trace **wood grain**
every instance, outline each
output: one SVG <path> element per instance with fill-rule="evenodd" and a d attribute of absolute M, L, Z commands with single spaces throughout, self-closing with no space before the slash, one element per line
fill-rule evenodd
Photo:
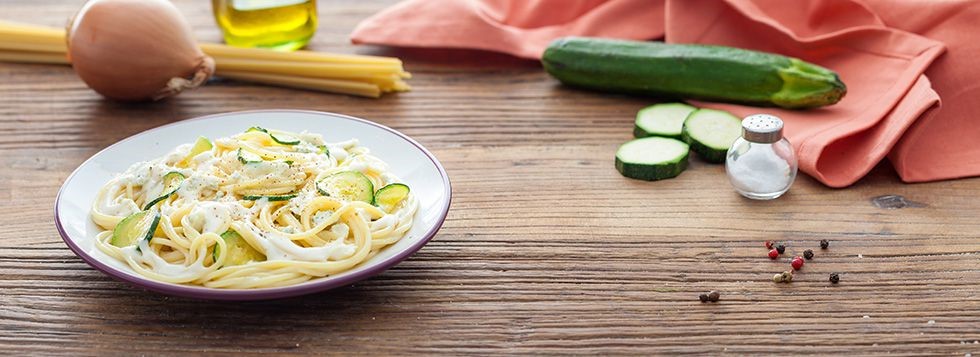
<path fill-rule="evenodd" d="M 414 91 L 375 100 L 250 85 L 222 79 L 166 102 L 125 105 L 103 100 L 75 78 L 69 67 L 0 64 L 0 273 L 0 354 L 29 355 L 184 354 L 475 354 L 739 354 L 980 355 L 980 179 L 909 185 L 900 183 L 887 163 L 849 189 L 833 190 L 801 176 L 788 196 L 772 202 L 750 202 L 733 193 L 721 167 L 695 161 L 678 179 L 652 183 L 623 179 L 612 166 L 614 149 L 630 137 L 633 114 L 651 100 L 582 92 L 560 87 L 534 63 L 481 52 L 432 50 L 391 50 L 347 45 L 347 35 L 356 23 L 392 1 L 320 1 L 322 21 L 313 49 L 401 56 L 412 73 Z M 447 223 L 434 240 L 414 256 L 382 275 L 349 287 L 305 297 L 253 303 L 221 303 L 173 298 L 132 288 L 96 272 L 71 253 L 53 227 L 52 200 L 65 177 L 86 158 L 119 139 L 163 124 L 212 113 L 260 108 L 292 108 L 331 111 L 364 117 L 398 129 L 422 142 L 442 160 L 452 178 L 454 199 Z M 0 18 L 60 26 L 82 0 L 5 0 L 0 7 Z M 787 258 L 770 262 L 761 243 L 766 239 L 788 242 L 790 255 L 811 247 L 818 253 L 789 284 L 772 284 L 771 275 L 788 268 Z M 203 40 L 219 41 L 206 1 L 176 0 Z M 926 206 L 891 210 L 876 208 L 869 200 L 887 194 L 901 195 Z M 712 289 L 723 293 L 720 303 L 700 304 L 696 295 Z M 830 271 L 843 273 L 839 286 L 827 282 Z M 829 251 L 815 249 L 820 238 L 832 241 Z"/>

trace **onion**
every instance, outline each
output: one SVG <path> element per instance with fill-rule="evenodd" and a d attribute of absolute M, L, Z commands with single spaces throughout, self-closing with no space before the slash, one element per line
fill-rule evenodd
<path fill-rule="evenodd" d="M 175 95 L 186 89 L 196 88 L 208 80 L 214 71 L 214 61 L 200 50 L 193 37 L 189 25 L 173 4 L 166 0 L 88 0 L 67 26 L 68 55 L 74 69 L 79 76 L 89 87 L 106 97 L 119 100 L 156 100 Z"/>

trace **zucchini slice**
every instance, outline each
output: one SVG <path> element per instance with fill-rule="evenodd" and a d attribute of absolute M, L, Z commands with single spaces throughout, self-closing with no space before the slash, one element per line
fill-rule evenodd
<path fill-rule="evenodd" d="M 297 194 L 286 194 L 284 195 L 247 195 L 243 196 L 243 200 L 249 200 L 253 201 L 258 200 L 265 198 L 269 201 L 286 201 L 291 199 L 297 197 Z"/>
<path fill-rule="evenodd" d="M 246 151 L 241 148 L 239 148 L 237 152 L 237 157 L 239 161 L 243 164 L 256 163 L 264 161 L 262 157 L 252 152 Z"/>
<path fill-rule="evenodd" d="M 317 188 L 320 193 L 326 196 L 337 198 L 346 201 L 361 201 L 369 203 L 374 203 L 374 186 L 370 179 L 362 173 L 358 171 L 342 171 L 326 177 L 317 183 Z"/>
<path fill-rule="evenodd" d="M 117 247 L 125 247 L 135 245 L 142 239 L 151 239 L 159 223 L 161 216 L 157 210 L 146 210 L 132 214 L 121 221 L 114 228 L 110 244 Z"/>
<path fill-rule="evenodd" d="M 223 266 L 229 266 L 242 265 L 254 261 L 262 261 L 267 260 L 265 256 L 253 247 L 243 238 L 236 232 L 231 229 L 221 234 L 221 238 L 225 241 L 228 254 Z M 222 253 L 220 246 L 215 245 L 212 257 L 216 262 Z"/>
<path fill-rule="evenodd" d="M 274 142 L 284 145 L 296 145 L 300 143 L 299 139 L 287 134 L 282 133 L 274 134 L 263 128 L 258 126 L 254 126 L 246 130 L 245 133 L 256 131 L 265 133 L 269 135 Z"/>
<path fill-rule="evenodd" d="M 325 154 L 329 159 L 330 155 L 329 150 L 327 146 L 325 145 L 319 145 L 318 148 L 320 153 L 323 154 Z"/>
<path fill-rule="evenodd" d="M 284 145 L 296 145 L 300 143 L 300 139 L 299 139 L 288 134 L 281 133 L 277 134 L 269 133 L 270 137 L 277 143 Z"/>
<path fill-rule="evenodd" d="M 175 193 L 179 188 L 181 184 L 186 178 L 182 173 L 175 171 L 171 171 L 163 176 L 163 180 L 164 190 L 162 195 L 154 199 L 145 205 L 144 210 L 148 210 L 156 204 L 166 199 Z"/>
<path fill-rule="evenodd" d="M 410 189 L 407 185 L 400 183 L 393 183 L 385 186 L 378 190 L 374 195 L 374 200 L 373 204 L 381 208 L 386 212 L 390 212 L 394 207 L 408 196 Z"/>
<path fill-rule="evenodd" d="M 637 113 L 634 130 L 634 137 L 639 138 L 653 136 L 659 136 L 680 139 L 682 135 L 683 124 L 688 115 L 697 110 L 697 108 L 683 103 L 664 103 L 650 106 L 642 109 Z"/>
<path fill-rule="evenodd" d="M 620 146 L 616 154 L 615 165 L 617 169 L 623 176 L 636 179 L 652 181 L 676 177 L 688 167 L 689 145 L 675 139 L 659 137 L 649 137 L 630 141 Z"/>
<path fill-rule="evenodd" d="M 204 152 L 212 149 L 213 145 L 211 141 L 207 138 L 201 135 L 196 141 L 194 145 L 191 149 L 188 154 L 177 166 L 181 166 L 186 167 L 194 157 Z"/>
<path fill-rule="evenodd" d="M 688 116 L 684 123 L 682 134 L 683 140 L 688 143 L 693 151 L 706 161 L 714 163 L 725 163 L 727 152 L 736 139 L 742 135 L 741 119 L 725 111 L 709 109 L 699 109 Z"/>

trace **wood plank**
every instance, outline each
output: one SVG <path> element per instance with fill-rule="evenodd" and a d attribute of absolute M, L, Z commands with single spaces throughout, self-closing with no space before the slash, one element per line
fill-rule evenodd
<path fill-rule="evenodd" d="M 0 222 L 5 228 L 0 235 L 0 350 L 13 355 L 174 354 L 473 354 L 669 354 L 678 353 L 920 355 L 980 355 L 980 200 L 980 179 L 911 185 L 901 184 L 887 163 L 850 189 L 829 189 L 802 175 L 787 196 L 771 203 L 742 200 L 727 184 L 723 167 L 697 162 L 677 179 L 651 183 L 623 179 L 611 166 L 615 148 L 630 137 L 633 116 L 649 99 L 581 92 L 559 86 L 534 63 L 481 52 L 428 50 L 392 50 L 347 45 L 347 35 L 357 22 L 393 1 L 320 2 L 323 21 L 312 48 L 348 53 L 397 55 L 404 59 L 415 91 L 375 100 L 259 86 L 220 79 L 166 102 L 127 105 L 103 100 L 78 81 L 68 67 L 0 63 Z M 61 182 L 82 160 L 120 139 L 166 123 L 212 113 L 262 108 L 296 108 L 338 112 L 375 120 L 416 138 L 438 155 L 452 177 L 454 198 L 448 221 L 434 240 L 410 259 L 375 278 L 329 292 L 278 301 L 227 303 L 188 300 L 145 292 L 112 280 L 91 268 L 67 249 L 55 230 L 50 210 Z M 6 0 L 0 18 L 60 27 L 81 0 Z M 787 260 L 769 261 L 761 244 L 766 239 L 787 242 L 790 255 L 814 248 L 817 255 L 790 284 L 772 284 L 771 275 L 788 268 Z M 176 0 L 202 40 L 219 41 L 206 1 Z M 872 197 L 898 194 L 926 206 L 891 210 L 874 207 Z M 719 304 L 701 304 L 696 297 L 709 289 L 723 292 Z M 827 282 L 829 272 L 842 272 L 841 285 Z M 820 239 L 832 240 L 829 251 L 816 248 Z"/>

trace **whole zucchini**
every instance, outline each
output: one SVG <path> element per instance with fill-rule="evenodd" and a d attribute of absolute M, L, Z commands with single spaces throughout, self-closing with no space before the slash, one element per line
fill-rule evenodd
<path fill-rule="evenodd" d="M 596 38 L 567 37 L 556 40 L 549 45 L 541 60 L 547 72 L 565 84 L 604 91 L 650 95 L 675 98 L 688 98 L 790 108 L 810 108 L 835 104 L 846 94 L 846 87 L 834 71 L 800 60 L 780 55 L 722 46 L 617 40 Z"/>

